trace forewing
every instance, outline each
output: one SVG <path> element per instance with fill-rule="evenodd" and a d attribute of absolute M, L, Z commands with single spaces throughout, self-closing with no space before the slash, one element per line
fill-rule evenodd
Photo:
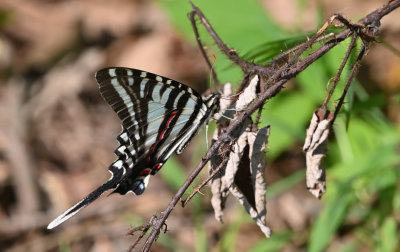
<path fill-rule="evenodd" d="M 123 128 L 127 135 L 127 140 L 117 149 L 123 149 L 126 156 L 126 161 L 130 161 L 131 165 L 124 165 L 124 168 L 128 170 L 123 177 L 125 178 L 132 175 L 131 168 L 135 166 L 135 174 L 153 174 L 158 171 L 167 159 L 177 147 L 186 134 L 189 134 L 193 128 L 195 120 L 204 109 L 204 104 L 201 97 L 197 92 L 183 84 L 160 76 L 134 69 L 124 68 L 108 68 L 100 70 L 96 74 L 96 79 L 100 87 L 100 93 L 106 101 L 118 115 L 122 122 Z M 141 160 L 140 166 L 136 165 Z M 121 134 L 120 137 L 125 135 Z"/>

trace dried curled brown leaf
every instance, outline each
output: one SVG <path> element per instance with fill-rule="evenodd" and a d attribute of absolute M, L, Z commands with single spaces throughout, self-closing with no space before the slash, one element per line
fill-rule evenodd
<path fill-rule="evenodd" d="M 324 158 L 326 151 L 326 141 L 330 131 L 331 126 L 331 122 L 333 118 L 333 113 L 328 110 L 320 108 L 315 111 L 311 120 L 309 128 L 307 129 L 307 133 L 303 150 L 306 155 L 306 163 L 307 167 L 306 174 L 306 180 L 307 188 L 315 197 L 320 198 L 326 191 L 325 171 L 322 166 L 322 159 Z"/>
<path fill-rule="evenodd" d="M 222 211 L 224 208 L 224 204 L 229 192 L 233 195 L 246 210 L 264 233 L 266 237 L 270 237 L 271 232 L 270 228 L 266 225 L 266 185 L 264 175 L 266 162 L 264 149 L 267 143 L 267 139 L 269 135 L 269 127 L 264 128 L 255 132 L 249 131 L 252 128 L 249 122 L 246 129 L 233 145 L 233 149 L 229 155 L 229 159 L 224 171 L 214 177 L 211 184 L 213 196 L 211 201 L 215 212 L 215 216 L 218 221 L 222 222 Z M 216 157 L 211 160 L 211 170 L 218 166 L 221 162 L 220 158 Z M 214 134 L 215 138 L 219 134 Z"/>

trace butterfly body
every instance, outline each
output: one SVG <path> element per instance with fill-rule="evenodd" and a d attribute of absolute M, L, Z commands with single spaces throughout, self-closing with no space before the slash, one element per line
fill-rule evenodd
<path fill-rule="evenodd" d="M 122 131 L 117 138 L 120 146 L 114 151 L 118 158 L 108 167 L 112 177 L 106 182 L 49 224 L 48 229 L 51 229 L 68 219 L 92 202 L 105 192 L 111 189 L 118 193 L 123 194 L 130 192 L 139 195 L 144 192 L 150 177 L 158 172 L 173 152 L 180 154 L 190 141 L 196 135 L 203 124 L 207 123 L 210 117 L 218 110 L 219 94 L 214 94 L 204 100 L 196 91 L 181 83 L 151 73 L 129 68 L 116 67 L 102 69 L 96 73 L 96 79 L 100 87 L 100 93 L 122 121 Z"/>

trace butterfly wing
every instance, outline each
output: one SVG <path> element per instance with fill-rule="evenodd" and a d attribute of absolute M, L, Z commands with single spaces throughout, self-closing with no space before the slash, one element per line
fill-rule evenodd
<path fill-rule="evenodd" d="M 107 68 L 96 72 L 96 79 L 100 87 L 100 93 L 106 101 L 118 115 L 122 122 L 123 130 L 117 138 L 120 144 L 115 153 L 119 158 L 110 165 L 109 170 L 112 175 L 110 179 L 79 202 L 49 224 L 48 229 L 52 229 L 71 217 L 95 200 L 105 192 L 111 189 L 121 194 L 132 192 L 137 195 L 143 193 L 148 182 L 149 174 L 153 175 L 159 170 L 174 151 L 180 152 L 197 132 L 200 127 L 208 117 L 210 113 L 210 107 L 215 106 L 216 102 L 208 105 L 204 103 L 201 97 L 197 92 L 181 83 L 153 74 L 134 69 L 124 68 Z"/>
<path fill-rule="evenodd" d="M 181 83 L 156 75 L 146 72 L 134 69 L 124 68 L 107 68 L 97 72 L 96 79 L 100 86 L 100 93 L 118 115 L 122 122 L 123 128 L 127 135 L 128 142 L 125 147 L 130 149 L 129 153 L 135 167 L 134 171 L 130 166 L 125 172 L 124 178 L 144 175 L 155 174 L 161 167 L 168 158 L 175 150 L 185 135 L 187 135 L 194 126 L 193 122 L 198 118 L 203 116 L 204 112 L 207 108 L 201 97 L 197 92 Z"/>

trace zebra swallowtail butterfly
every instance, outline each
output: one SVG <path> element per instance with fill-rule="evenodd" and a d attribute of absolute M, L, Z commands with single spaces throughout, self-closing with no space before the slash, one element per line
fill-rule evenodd
<path fill-rule="evenodd" d="M 115 192 L 122 194 L 129 192 L 139 195 L 143 193 L 149 181 L 149 176 L 157 173 L 173 152 L 180 154 L 193 137 L 197 134 L 201 126 L 206 123 L 219 107 L 219 94 L 214 94 L 204 99 L 194 90 L 183 84 L 173 80 L 150 73 L 134 69 L 117 67 L 103 69 L 97 72 L 95 77 L 100 87 L 100 92 L 104 99 L 118 115 L 122 122 L 122 131 L 117 138 L 120 146 L 114 151 L 118 158 L 109 167 L 111 178 L 75 205 L 51 222 L 47 228 L 52 229 L 68 219 L 95 200 L 105 192 L 111 189 Z"/>

